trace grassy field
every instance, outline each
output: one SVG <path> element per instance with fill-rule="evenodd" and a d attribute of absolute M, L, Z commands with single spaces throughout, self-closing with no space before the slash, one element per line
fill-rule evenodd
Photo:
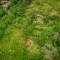
<path fill-rule="evenodd" d="M 0 60 L 60 60 L 60 0 L 0 0 Z"/>

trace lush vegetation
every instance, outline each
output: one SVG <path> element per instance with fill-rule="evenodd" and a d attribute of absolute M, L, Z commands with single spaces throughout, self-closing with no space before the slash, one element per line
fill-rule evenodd
<path fill-rule="evenodd" d="M 0 60 L 60 60 L 60 0 L 0 0 Z"/>

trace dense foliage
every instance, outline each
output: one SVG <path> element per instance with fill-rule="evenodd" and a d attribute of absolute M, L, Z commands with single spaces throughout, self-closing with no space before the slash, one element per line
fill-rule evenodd
<path fill-rule="evenodd" d="M 0 60 L 60 60 L 60 0 L 0 0 Z"/>

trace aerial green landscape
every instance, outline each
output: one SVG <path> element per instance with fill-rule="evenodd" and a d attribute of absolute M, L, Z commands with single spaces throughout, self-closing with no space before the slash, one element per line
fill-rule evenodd
<path fill-rule="evenodd" d="M 0 60 L 60 60 L 60 0 L 0 0 Z"/>

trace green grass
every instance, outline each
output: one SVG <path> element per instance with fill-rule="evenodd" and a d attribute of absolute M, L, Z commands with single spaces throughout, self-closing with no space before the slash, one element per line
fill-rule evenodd
<path fill-rule="evenodd" d="M 2 6 L 1 3 L 1 1 L 2 1 L 4 0 L 2 0 L 0 1 L 0 59 L 1 60 L 59 60 L 60 58 L 60 0 L 17 0 L 19 1 L 15 0 L 10 0 L 11 3 L 6 7 Z"/>

